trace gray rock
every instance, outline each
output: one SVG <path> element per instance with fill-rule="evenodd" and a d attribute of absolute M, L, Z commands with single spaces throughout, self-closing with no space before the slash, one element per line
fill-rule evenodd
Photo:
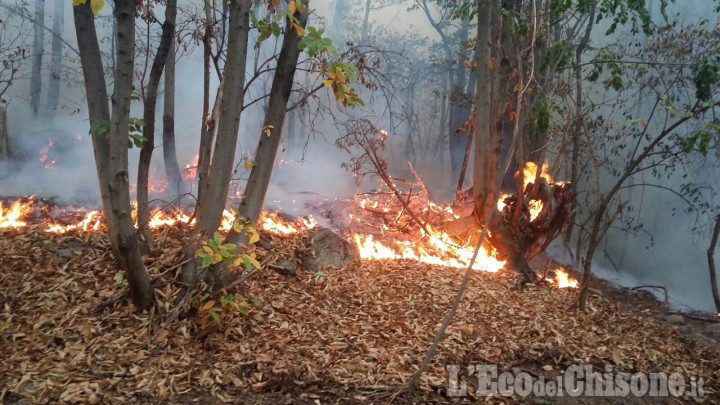
<path fill-rule="evenodd" d="M 673 314 L 666 317 L 666 321 L 669 323 L 677 325 L 681 325 L 685 324 L 685 320 L 683 316 L 677 314 Z"/>
<path fill-rule="evenodd" d="M 359 258 L 355 246 L 325 227 L 315 232 L 311 243 L 307 246 L 303 260 L 303 266 L 308 269 L 315 271 L 325 267 L 331 267 L 336 269 L 340 269 L 350 262 Z"/>

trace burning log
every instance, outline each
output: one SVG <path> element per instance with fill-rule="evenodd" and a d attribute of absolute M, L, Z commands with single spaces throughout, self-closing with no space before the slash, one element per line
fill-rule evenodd
<path fill-rule="evenodd" d="M 558 182 L 550 183 L 545 178 L 540 177 L 537 186 L 533 183 L 526 184 L 519 213 L 514 225 L 513 216 L 518 204 L 518 198 L 514 196 L 503 195 L 497 209 L 502 213 L 491 220 L 489 243 L 498 250 L 500 258 L 509 260 L 511 266 L 524 275 L 524 282 L 533 282 L 536 278 L 534 273 L 528 266 L 528 261 L 545 250 L 548 246 L 560 233 L 564 226 L 572 220 L 575 208 L 575 193 L 567 182 Z"/>

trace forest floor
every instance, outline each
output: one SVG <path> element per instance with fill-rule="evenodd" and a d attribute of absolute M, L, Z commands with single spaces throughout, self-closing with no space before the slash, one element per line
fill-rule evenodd
<path fill-rule="evenodd" d="M 438 328 L 451 307 L 464 271 L 406 261 L 356 261 L 339 270 L 326 269 L 321 274 L 302 270 L 290 278 L 263 267 L 234 292 L 253 302 L 246 316 L 237 311 L 222 312 L 220 323 L 201 321 L 196 313 L 185 314 L 165 326 L 163 322 L 174 309 L 173 298 L 179 290 L 174 281 L 186 231 L 182 226 L 168 227 L 154 236 L 162 255 L 146 261 L 156 288 L 157 307 L 148 313 L 136 314 L 126 295 L 96 313 L 93 309 L 128 289 L 112 260 L 108 240 L 102 233 L 47 234 L 37 226 L 20 230 L 0 229 L 0 398 L 5 403 L 239 403 L 243 404 L 418 403 L 457 403 L 474 400 L 496 403 L 561 404 L 717 403 L 720 396 L 720 325 L 710 320 L 673 317 L 670 309 L 646 296 L 614 288 L 600 280 L 594 283 L 586 315 L 568 309 L 577 299 L 577 290 L 540 285 L 518 290 L 513 272 L 473 273 L 458 312 L 413 397 L 403 391 L 422 360 Z M 474 399 L 471 388 L 466 398 L 448 398 L 448 365 L 498 364 L 499 371 L 523 371 L 534 377 L 556 378 L 571 364 L 588 364 L 601 373 L 608 364 L 623 372 L 676 372 L 704 379 L 704 398 L 577 398 L 499 397 Z M 290 259 L 309 236 L 303 233 L 292 237 L 269 236 L 279 249 L 271 253 Z"/>

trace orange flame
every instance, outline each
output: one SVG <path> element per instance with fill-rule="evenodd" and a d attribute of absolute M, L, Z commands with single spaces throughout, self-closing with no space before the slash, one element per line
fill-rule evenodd
<path fill-rule="evenodd" d="M 561 268 L 555 269 L 555 279 L 545 279 L 559 288 L 578 288 L 578 281 L 575 279 L 569 276 L 569 274 Z"/>
<path fill-rule="evenodd" d="M 53 146 L 53 142 L 49 137 L 48 139 L 48 145 L 47 145 L 40 150 L 40 156 L 39 161 L 44 164 L 45 169 L 51 169 L 55 167 L 56 161 L 54 160 L 48 161 L 48 157 L 49 149 Z"/>
<path fill-rule="evenodd" d="M 436 230 L 428 225 L 429 235 L 418 242 L 400 241 L 381 242 L 374 239 L 373 235 L 364 235 L 352 232 L 352 238 L 358 249 L 361 258 L 370 260 L 391 259 L 410 259 L 430 264 L 459 268 L 467 267 L 474 252 L 473 246 L 458 246 L 446 232 Z M 496 259 L 496 252 L 487 252 L 482 246 L 472 268 L 476 270 L 491 272 L 497 272 L 504 266 L 505 262 Z"/>
<path fill-rule="evenodd" d="M 19 200 L 14 202 L 8 209 L 4 209 L 2 201 L 0 201 L 0 228 L 21 228 L 27 226 L 25 219 L 26 215 L 29 214 L 32 209 L 32 197 L 29 202 L 24 204 Z"/>
<path fill-rule="evenodd" d="M 315 219 L 311 216 L 307 218 L 298 218 L 291 222 L 281 219 L 276 212 L 270 212 L 262 211 L 258 221 L 262 229 L 269 232 L 277 234 L 286 235 L 296 234 L 303 231 L 316 228 L 318 224 Z"/>

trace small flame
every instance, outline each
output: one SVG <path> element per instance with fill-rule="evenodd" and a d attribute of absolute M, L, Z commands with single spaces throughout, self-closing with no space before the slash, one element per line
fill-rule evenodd
<path fill-rule="evenodd" d="M 575 279 L 569 276 L 569 274 L 561 268 L 555 269 L 555 279 L 545 279 L 559 288 L 578 288 L 578 281 Z"/>
<path fill-rule="evenodd" d="M 56 162 L 55 160 L 49 160 L 48 162 L 48 157 L 49 149 L 53 146 L 53 142 L 49 137 L 48 140 L 48 145 L 47 145 L 40 150 L 40 156 L 39 161 L 44 164 L 45 169 L 51 169 L 55 168 Z"/>

